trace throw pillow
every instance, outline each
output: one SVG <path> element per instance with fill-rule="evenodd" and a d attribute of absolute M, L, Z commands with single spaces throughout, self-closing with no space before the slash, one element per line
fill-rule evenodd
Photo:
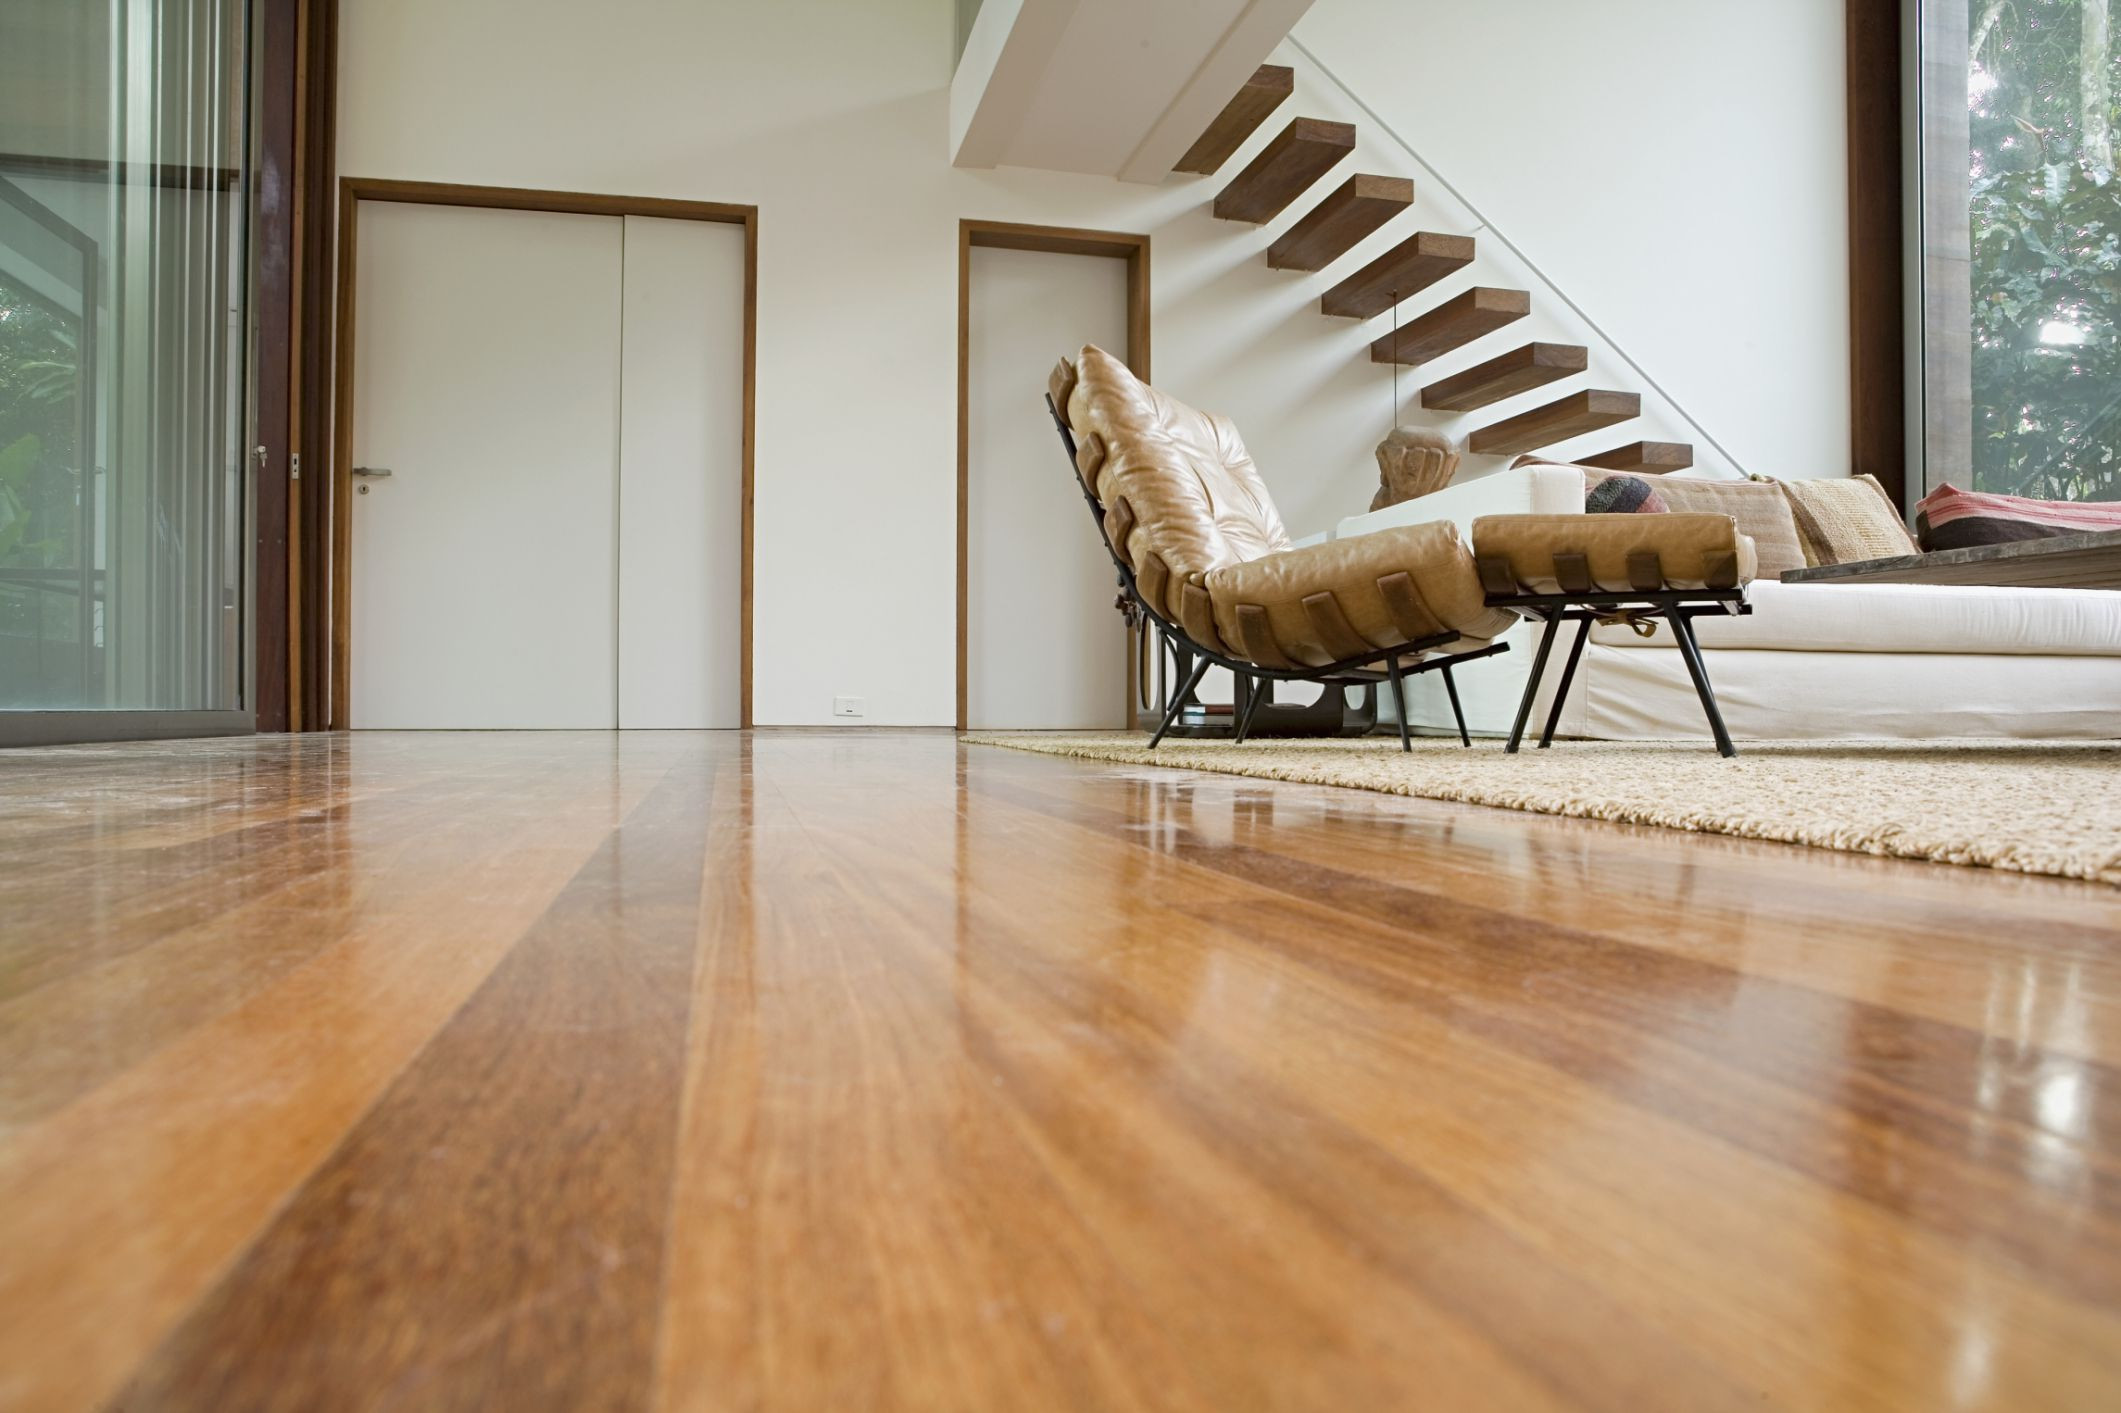
<path fill-rule="evenodd" d="M 1669 508 L 1645 479 L 1630 475 L 1613 475 L 1586 487 L 1584 505 L 1585 513 L 1665 513 Z"/>
<path fill-rule="evenodd" d="M 1715 513 L 1733 516 L 1740 531 L 1753 539 L 1758 559 L 1758 577 L 1773 578 L 1787 570 L 1808 567 L 1788 501 L 1777 484 L 1663 474 L 1655 478 L 1654 491 L 1667 510 L 1680 513 Z M 1585 467 L 1586 504 L 1601 482 L 1617 477 L 1644 479 Z"/>
<path fill-rule="evenodd" d="M 1945 483 L 1916 506 L 1917 539 L 1923 551 L 1962 548 L 2100 531 L 2121 531 L 2121 503 L 2058 502 L 1965 491 Z"/>
<path fill-rule="evenodd" d="M 1871 475 L 1790 481 L 1778 483 L 1789 502 L 1803 551 L 1810 565 L 1832 565 L 1915 554 L 1916 545 L 1883 486 Z"/>

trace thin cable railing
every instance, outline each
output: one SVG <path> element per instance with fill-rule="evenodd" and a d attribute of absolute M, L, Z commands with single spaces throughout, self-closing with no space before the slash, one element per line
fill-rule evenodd
<path fill-rule="evenodd" d="M 1697 437 L 1720 454 L 1729 466 L 1740 475 L 1749 474 L 1736 457 L 1719 441 L 1611 335 L 1580 306 L 1519 247 L 1501 232 L 1478 206 L 1467 197 L 1343 79 L 1292 34 L 1284 41 L 1422 168 L 1428 178 L 1445 191 L 1477 222 L 1469 233 L 1481 232 L 1504 247 L 1560 304 L 1566 308 L 1684 421 Z"/>

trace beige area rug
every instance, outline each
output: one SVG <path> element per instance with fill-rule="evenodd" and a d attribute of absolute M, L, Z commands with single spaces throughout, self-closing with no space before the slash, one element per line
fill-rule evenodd
<path fill-rule="evenodd" d="M 1509 756 L 1498 741 L 1477 741 L 1471 750 L 1439 738 L 1418 738 L 1410 756 L 1392 739 L 1201 741 L 1170 738 L 1152 753 L 1137 734 L 979 733 L 962 738 L 969 743 L 1137 766 L 1156 766 L 1345 787 L 1551 814 L 1659 826 L 1902 858 L 1919 859 L 2121 884 L 2121 742 L 1741 742 L 1738 759 L 1723 761 L 1709 745 L 1677 742 L 1566 742 Z"/>

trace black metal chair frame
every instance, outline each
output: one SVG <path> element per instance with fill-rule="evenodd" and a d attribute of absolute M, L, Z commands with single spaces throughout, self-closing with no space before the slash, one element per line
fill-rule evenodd
<path fill-rule="evenodd" d="M 1664 619 L 1669 625 L 1700 700 L 1720 754 L 1727 759 L 1736 755 L 1705 668 L 1691 620 L 1707 614 L 1749 615 L 1752 611 L 1741 588 L 1641 592 L 1490 596 L 1489 606 L 1509 608 L 1545 623 L 1505 751 L 1517 753 L 1561 622 L 1574 620 L 1578 626 L 1537 747 L 1549 748 L 1593 622 L 1602 618 Z"/>
<path fill-rule="evenodd" d="M 1464 746 L 1471 746 L 1451 669 L 1454 665 L 1507 652 L 1508 644 L 1496 643 L 1480 649 L 1402 666 L 1400 658 L 1458 639 L 1461 635 L 1447 631 L 1431 637 L 1313 668 L 1273 669 L 1211 651 L 1195 641 L 1140 594 L 1132 568 L 1112 544 L 1104 528 L 1105 510 L 1077 468 L 1077 446 L 1071 431 L 1048 393 L 1044 400 L 1066 451 L 1071 475 L 1082 492 L 1115 570 L 1122 595 L 1122 608 L 1134 622 L 1136 613 L 1197 659 L 1184 685 L 1172 696 L 1148 747 L 1155 749 L 1210 666 L 1222 666 L 1236 675 L 1245 687 L 1243 709 L 1237 714 L 1234 740 L 1245 741 L 1259 705 L 1267 694 L 1257 689 L 1260 682 L 1309 681 L 1333 686 L 1391 684 L 1402 749 L 1411 752 L 1411 732 L 1405 707 L 1403 678 L 1432 670 L 1441 671 Z"/>

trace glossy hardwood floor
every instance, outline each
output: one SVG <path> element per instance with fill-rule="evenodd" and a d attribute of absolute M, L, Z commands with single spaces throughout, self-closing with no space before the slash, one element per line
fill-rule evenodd
<path fill-rule="evenodd" d="M 2089 1409 L 2121 1406 L 2121 893 L 2076 884 L 1217 776 L 1097 766 L 958 745 L 945 734 L 371 735 L 0 752 L 0 1409 L 1600 1409 Z"/>

